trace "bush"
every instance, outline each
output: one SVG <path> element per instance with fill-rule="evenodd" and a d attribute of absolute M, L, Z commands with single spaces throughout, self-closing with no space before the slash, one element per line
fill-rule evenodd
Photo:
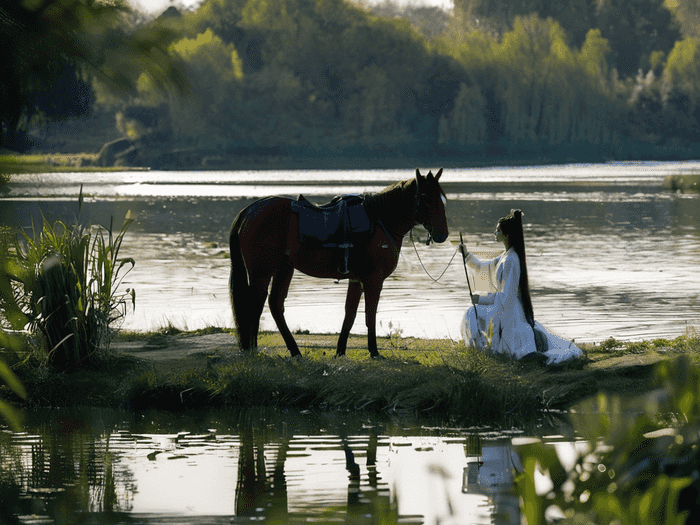
<path fill-rule="evenodd" d="M 10 240 L 5 236 L 1 249 L 4 262 L 0 277 L 0 320 L 3 330 L 28 331 L 31 340 L 39 340 L 45 352 L 43 360 L 57 370 L 67 370 L 88 362 L 97 351 L 108 347 L 111 324 L 125 315 L 128 300 L 135 304 L 135 291 L 128 289 L 122 294 L 118 289 L 121 280 L 135 264 L 132 258 L 119 259 L 118 255 L 123 238 L 132 220 L 127 216 L 119 232 L 114 236 L 112 224 L 107 228 L 80 225 L 80 210 L 82 206 L 82 187 L 79 199 L 78 221 L 70 227 L 59 221 L 52 225 L 44 218 L 41 231 L 33 231 L 31 236 L 25 232 Z"/>
<path fill-rule="evenodd" d="M 698 440 L 700 433 L 700 370 L 692 365 L 687 357 L 683 356 L 674 361 L 668 360 L 657 365 L 656 372 L 660 388 L 638 399 L 628 399 L 602 393 L 575 406 L 570 415 L 574 428 L 585 441 L 553 445 L 532 441 L 517 447 L 524 469 L 516 480 L 523 503 L 523 509 L 528 525 L 550 523 L 553 516 L 565 517 L 567 523 L 593 524 L 600 523 L 629 523 L 642 524 L 669 523 L 696 523 L 700 515 L 700 481 L 697 470 L 700 459 Z M 545 482 L 536 483 L 537 477 Z"/>

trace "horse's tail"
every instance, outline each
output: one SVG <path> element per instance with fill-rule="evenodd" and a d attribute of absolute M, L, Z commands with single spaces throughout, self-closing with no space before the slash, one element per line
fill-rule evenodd
<path fill-rule="evenodd" d="M 231 263 L 230 270 L 229 288 L 231 305 L 238 339 L 241 350 L 250 350 L 253 346 L 251 328 L 252 323 L 249 318 L 250 306 L 250 285 L 248 281 L 248 276 L 241 248 L 239 236 L 241 225 L 244 220 L 247 209 L 243 209 L 235 219 L 230 232 L 230 259 Z"/>

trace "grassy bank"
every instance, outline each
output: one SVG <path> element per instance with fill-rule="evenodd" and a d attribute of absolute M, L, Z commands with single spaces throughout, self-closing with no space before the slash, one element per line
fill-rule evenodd
<path fill-rule="evenodd" d="M 180 166 L 172 169 L 199 170 L 223 169 L 234 170 L 309 169 L 413 169 L 426 163 L 425 158 L 344 156 L 338 157 L 304 157 L 270 155 L 266 156 L 231 156 L 215 166 L 189 165 Z M 147 169 L 147 167 L 103 167 L 94 165 L 99 154 L 93 153 L 67 154 L 52 153 L 42 154 L 18 154 L 6 150 L 0 152 L 0 174 L 19 174 L 91 171 L 117 171 Z M 441 166 L 454 168 L 496 166 L 522 166 L 556 164 L 558 160 L 545 157 L 516 159 L 505 157 L 471 161 L 463 158 L 455 159 L 433 159 Z M 434 161 L 428 160 L 429 164 Z"/>
<path fill-rule="evenodd" d="M 89 405 L 139 409 L 185 410 L 212 407 L 263 406 L 326 410 L 363 411 L 385 416 L 407 415 L 439 420 L 443 424 L 468 424 L 518 425 L 541 418 L 543 411 L 564 410 L 598 392 L 637 395 L 655 388 L 654 368 L 657 363 L 684 354 L 695 364 L 700 358 L 700 339 L 696 333 L 674 339 L 627 344 L 610 339 L 596 345 L 584 345 L 585 356 L 566 364 L 548 367 L 534 362 L 524 363 L 467 349 L 460 342 L 393 337 L 379 339 L 381 361 L 368 358 L 363 335 L 350 337 L 347 358 L 334 359 L 336 335 L 297 335 L 303 359 L 291 359 L 278 333 L 263 333 L 260 342 L 261 350 L 254 354 L 240 354 L 230 331 L 216 329 L 194 332 L 174 332 L 170 329 L 146 334 L 123 333 L 117 336 L 112 349 L 89 366 L 69 374 L 53 373 L 32 363 L 31 358 L 13 364 L 28 393 L 24 406 L 64 406 Z"/>
<path fill-rule="evenodd" d="M 664 187 L 674 192 L 687 193 L 700 193 L 700 174 L 694 173 L 696 174 L 677 175 L 669 176 L 664 180 Z"/>
<path fill-rule="evenodd" d="M 79 154 L 17 154 L 6 151 L 0 153 L 0 174 L 9 174 L 38 173 L 85 171 L 105 171 L 114 170 L 118 168 L 105 168 L 94 166 L 94 162 L 98 154 L 87 153 Z"/>

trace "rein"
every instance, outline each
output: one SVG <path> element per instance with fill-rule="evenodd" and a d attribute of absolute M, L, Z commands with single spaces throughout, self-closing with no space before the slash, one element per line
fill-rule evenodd
<path fill-rule="evenodd" d="M 412 228 L 409 235 L 415 252 L 417 256 L 419 262 L 421 266 L 426 274 L 433 282 L 438 283 L 439 281 L 444 275 L 452 263 L 459 249 L 456 249 L 452 257 L 445 268 L 440 275 L 436 278 L 432 277 L 423 263 L 417 250 L 416 245 L 413 238 L 412 232 Z"/>

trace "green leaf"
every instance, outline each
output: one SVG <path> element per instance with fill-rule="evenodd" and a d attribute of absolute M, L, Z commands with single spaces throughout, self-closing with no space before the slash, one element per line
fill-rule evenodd
<path fill-rule="evenodd" d="M 24 387 L 20 380 L 4 362 L 0 361 L 0 376 L 10 389 L 21 398 L 26 399 L 26 392 Z"/>
<path fill-rule="evenodd" d="M 17 432 L 22 430 L 23 419 L 20 412 L 14 407 L 4 400 L 0 399 L 0 414 L 7 422 L 12 430 Z"/>

